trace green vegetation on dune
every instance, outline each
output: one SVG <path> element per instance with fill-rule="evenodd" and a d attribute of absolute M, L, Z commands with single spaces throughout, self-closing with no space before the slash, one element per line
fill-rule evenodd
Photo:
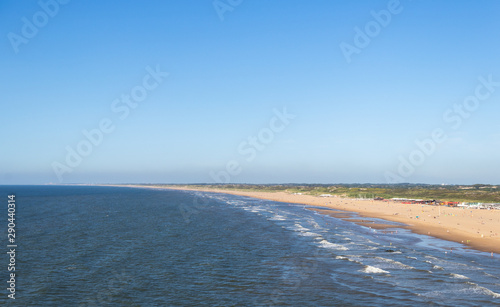
<path fill-rule="evenodd" d="M 369 198 L 382 197 L 387 199 L 394 198 L 403 198 L 433 200 L 465 202 L 500 203 L 500 187 L 496 186 L 479 184 L 473 185 L 438 185 L 416 184 L 342 184 L 328 185 L 306 184 L 203 184 L 195 185 L 181 185 L 196 188 L 204 188 L 245 191 L 274 192 L 301 193 L 308 195 L 314 195 L 329 194 L 352 198 Z"/>

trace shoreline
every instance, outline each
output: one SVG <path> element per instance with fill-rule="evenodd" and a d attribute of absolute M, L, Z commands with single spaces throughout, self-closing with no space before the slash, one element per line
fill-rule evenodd
<path fill-rule="evenodd" d="M 357 213 L 359 217 L 374 218 L 405 224 L 405 225 L 396 227 L 409 229 L 414 233 L 432 236 L 437 238 L 462 244 L 470 248 L 484 252 L 500 254 L 500 210 L 467 209 L 426 205 L 404 204 L 392 201 L 359 200 L 339 197 L 321 197 L 309 195 L 299 195 L 282 192 L 258 192 L 236 191 L 217 189 L 190 188 L 189 186 L 155 186 L 133 185 L 106 185 L 106 186 L 129 187 L 197 191 L 236 195 L 281 202 L 301 204 L 308 206 L 322 207 L 349 212 Z M 362 226 L 371 227 L 368 223 L 357 222 Z M 373 226 L 379 229 L 383 228 L 380 223 Z M 349 217 L 343 219 L 349 221 Z"/>

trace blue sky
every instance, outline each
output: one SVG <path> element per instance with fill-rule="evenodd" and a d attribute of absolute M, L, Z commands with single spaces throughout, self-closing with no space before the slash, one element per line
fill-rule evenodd
<path fill-rule="evenodd" d="M 251 183 L 360 183 L 410 182 L 463 184 L 482 183 L 500 184 L 498 156 L 500 149 L 500 86 L 500 41 L 496 36 L 500 28 L 498 1 L 368 1 L 122 1 L 70 1 L 66 3 L 43 1 L 1 1 L 0 6 L 0 76 L 2 82 L 0 168 L 0 184 L 143 182 L 186 183 L 242 182 Z M 124 119 L 112 107 L 115 100 L 123 107 L 122 96 L 144 87 L 143 81 L 152 69 L 168 73 L 159 83 L 150 78 L 149 84 L 157 83 Z M 81 131 L 98 129 L 100 121 L 108 119 L 114 129 L 94 145 Z M 270 123 L 277 113 L 289 112 L 290 118 L 280 131 L 271 130 Z M 436 129 L 441 129 L 446 137 L 423 150 L 414 142 L 429 140 Z M 444 118 L 447 111 L 475 99 L 480 103 L 469 107 L 466 118 L 454 111 Z M 370 40 L 368 46 L 356 45 L 357 28 Z M 70 147 L 82 158 L 71 166 L 67 163 Z M 249 137 L 255 137 L 261 146 L 250 157 Z M 343 42 L 358 50 L 347 57 L 340 46 Z M 37 31 L 35 35 L 26 31 L 26 19 Z M 489 90 L 479 79 L 490 80 Z M 79 143 L 85 151 L 86 157 L 78 152 Z M 459 127 L 454 127 L 458 116 L 462 119 Z M 47 14 L 40 3 L 47 3 Z"/>

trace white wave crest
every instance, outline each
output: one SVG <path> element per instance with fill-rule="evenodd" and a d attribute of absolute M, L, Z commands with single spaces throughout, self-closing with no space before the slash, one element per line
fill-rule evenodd
<path fill-rule="evenodd" d="M 375 274 L 383 273 L 388 274 L 389 272 L 376 267 L 370 266 L 368 265 L 367 264 L 363 270 L 360 270 L 365 273 L 377 273 Z"/>
<path fill-rule="evenodd" d="M 469 284 L 473 286 L 473 289 L 483 294 L 492 296 L 494 298 L 500 298 L 500 294 L 492 291 L 489 289 L 478 285 L 478 284 L 471 282 L 467 282 L 467 284 Z"/>
<path fill-rule="evenodd" d="M 327 240 L 323 240 L 319 242 L 319 244 L 320 246 L 325 248 L 339 250 L 348 250 L 348 248 L 342 245 L 329 242 Z"/>
<path fill-rule="evenodd" d="M 270 218 L 267 219 L 269 220 L 282 221 L 286 220 L 285 217 L 284 217 L 280 215 L 276 215 Z"/>
<path fill-rule="evenodd" d="M 408 269 L 415 269 L 414 267 L 404 264 L 398 261 L 392 260 L 394 259 L 389 259 L 381 257 L 375 257 L 375 259 L 376 259 L 393 264 L 401 268 Z"/>
<path fill-rule="evenodd" d="M 315 221 L 310 221 L 310 224 L 316 229 L 321 229 L 322 227 Z"/>
<path fill-rule="evenodd" d="M 485 294 L 490 295 L 495 298 L 500 298 L 500 294 L 492 291 L 490 289 L 480 286 L 476 286 Z"/>
<path fill-rule="evenodd" d="M 293 230 L 302 231 L 306 231 L 310 230 L 310 229 L 303 227 L 301 224 L 295 223 L 293 228 L 292 228 Z"/>
<path fill-rule="evenodd" d="M 307 232 L 300 232 L 299 235 L 304 236 L 317 237 L 321 237 L 321 235 L 316 233 L 305 231 Z"/>

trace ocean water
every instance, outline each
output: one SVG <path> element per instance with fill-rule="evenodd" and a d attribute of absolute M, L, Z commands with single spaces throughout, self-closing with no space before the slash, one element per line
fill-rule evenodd
<path fill-rule="evenodd" d="M 372 306 L 500 306 L 500 256 L 467 249 L 458 244 L 412 233 L 403 229 L 396 231 L 378 231 L 306 209 L 303 205 L 283 203 L 222 194 L 116 187 L 69 186 L 0 186 L 5 218 L 7 214 L 7 194 L 16 193 L 16 237 L 18 245 L 16 259 L 16 300 L 7 299 L 7 289 L 0 296 L 0 304 L 26 306 Z M 6 285 L 8 258 L 7 254 L 0 265 L 0 276 Z M 1 228 L 5 251 L 7 243 L 7 223 L 3 222 Z"/>

